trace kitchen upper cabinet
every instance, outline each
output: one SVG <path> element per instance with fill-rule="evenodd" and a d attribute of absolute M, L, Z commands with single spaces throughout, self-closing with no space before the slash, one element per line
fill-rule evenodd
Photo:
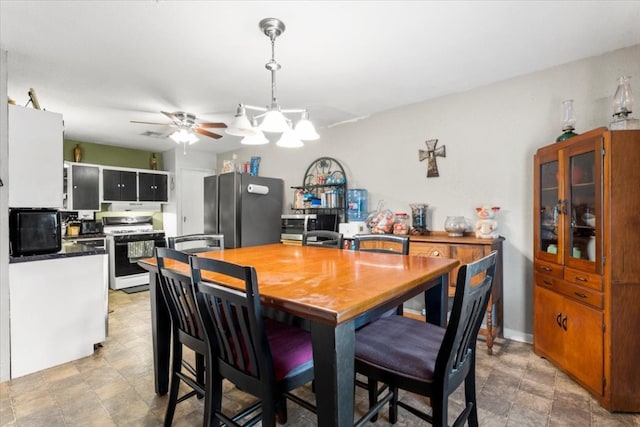
<path fill-rule="evenodd" d="M 637 356 L 640 352 L 640 340 L 634 339 L 633 334 L 640 323 L 640 311 L 637 307 L 640 296 L 640 244 L 633 231 L 637 229 L 640 204 L 640 130 L 614 131 L 601 128 L 538 149 L 534 158 L 534 227 L 534 273 L 534 352 L 552 362 L 589 390 L 602 406 L 611 411 L 640 412 L 640 370 L 635 369 Z"/>
<path fill-rule="evenodd" d="M 117 170 L 111 169 L 103 169 L 103 199 L 105 202 L 116 201 L 137 201 L 137 173 L 132 171 Z"/>
<path fill-rule="evenodd" d="M 63 172 L 61 166 L 63 162 L 63 119 L 61 114 L 13 105 L 8 105 L 8 186 L 9 190 L 8 199 L 9 207 L 38 207 L 61 208 L 63 204 Z"/>
<path fill-rule="evenodd" d="M 65 185 L 67 198 L 65 208 L 69 210 L 81 210 L 100 211 L 100 195 L 99 191 L 100 185 L 100 170 L 99 166 L 86 165 L 70 163 L 66 163 L 65 168 Z"/>
<path fill-rule="evenodd" d="M 139 172 L 138 175 L 139 201 L 166 202 L 168 201 L 167 183 L 167 174 Z"/>

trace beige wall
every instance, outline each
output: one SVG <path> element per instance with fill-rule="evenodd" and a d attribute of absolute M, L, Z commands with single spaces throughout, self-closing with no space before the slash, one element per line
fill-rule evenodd
<path fill-rule="evenodd" d="M 337 158 L 347 170 L 349 188 L 361 187 L 369 190 L 369 208 L 374 210 L 379 200 L 385 200 L 385 207 L 398 211 L 407 211 L 410 202 L 429 203 L 432 229 L 441 230 L 447 215 L 462 215 L 475 222 L 475 206 L 483 202 L 502 207 L 497 216 L 500 234 L 506 238 L 504 246 L 504 294 L 506 335 L 511 338 L 530 341 L 532 330 L 532 161 L 536 148 L 553 142 L 561 132 L 561 101 L 573 98 L 577 118 L 576 131 L 581 133 L 596 127 L 608 125 L 612 114 L 611 101 L 619 75 L 630 75 L 635 98 L 640 100 L 640 44 L 632 47 L 464 92 L 385 112 L 354 123 L 318 130 L 322 139 L 306 143 L 302 149 L 285 149 L 275 146 L 248 147 L 237 152 L 240 162 L 259 154 L 262 158 L 259 175 L 279 177 L 285 179 L 285 188 L 300 184 L 306 167 L 317 157 L 328 156 Z M 436 138 L 446 147 L 447 158 L 438 158 L 440 178 L 426 178 L 426 164 L 418 161 L 418 150 L 425 148 L 425 140 Z M 218 163 L 231 158 L 231 153 L 218 154 Z M 292 202 L 292 190 L 286 192 L 287 206 Z"/>

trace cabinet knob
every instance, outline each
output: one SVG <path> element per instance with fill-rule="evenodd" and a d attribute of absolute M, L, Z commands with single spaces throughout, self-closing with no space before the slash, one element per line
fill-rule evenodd
<path fill-rule="evenodd" d="M 438 256 L 440 256 L 440 254 L 438 250 L 435 250 L 433 253 L 433 255 L 437 257 Z"/>

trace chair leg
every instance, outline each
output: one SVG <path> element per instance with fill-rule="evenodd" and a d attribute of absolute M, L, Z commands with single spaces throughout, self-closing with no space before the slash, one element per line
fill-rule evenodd
<path fill-rule="evenodd" d="M 371 408 L 377 403 L 378 397 L 378 381 L 368 378 L 368 388 L 369 408 Z M 376 413 L 371 417 L 370 422 L 376 422 L 378 418 L 378 414 Z"/>
<path fill-rule="evenodd" d="M 276 408 L 277 404 L 271 399 L 265 396 L 262 402 L 262 427 L 276 427 Z"/>
<path fill-rule="evenodd" d="M 467 405 L 470 404 L 472 405 L 468 417 L 468 425 L 471 427 L 479 427 L 478 419 L 476 399 L 475 374 L 475 362 L 472 362 L 471 368 L 465 380 L 465 400 Z"/>
<path fill-rule="evenodd" d="M 393 396 L 390 402 L 389 403 L 389 419 L 391 424 L 395 424 L 397 422 L 398 414 L 398 391 L 399 391 L 397 387 L 390 387 L 390 392 L 392 392 Z"/>
<path fill-rule="evenodd" d="M 177 374 L 181 369 L 182 365 L 182 344 L 174 342 L 173 349 L 173 356 L 169 400 L 168 402 L 164 420 L 164 426 L 167 427 L 171 426 L 174 415 L 177 402 L 180 383 L 180 380 Z"/>
<path fill-rule="evenodd" d="M 196 352 L 195 356 L 196 372 L 196 382 L 205 388 L 205 360 L 204 355 Z M 204 396 L 199 393 L 197 395 L 198 399 L 202 399 Z"/>
<path fill-rule="evenodd" d="M 444 427 L 448 426 L 448 396 L 445 396 L 441 393 L 437 392 L 432 396 L 430 397 L 432 410 L 432 416 L 433 420 L 432 425 L 435 427 Z"/>
<path fill-rule="evenodd" d="M 204 426 L 217 427 L 220 425 L 220 421 L 217 417 L 217 413 L 221 412 L 222 406 L 223 384 L 223 378 L 215 373 L 212 369 L 207 369 L 205 393 L 206 393 L 205 400 L 205 422 Z M 213 366 L 213 357 L 208 360 L 208 366 Z"/>
<path fill-rule="evenodd" d="M 286 424 L 288 418 L 286 402 L 286 397 L 282 396 L 278 401 L 276 404 L 276 419 L 278 423 L 282 425 Z"/>

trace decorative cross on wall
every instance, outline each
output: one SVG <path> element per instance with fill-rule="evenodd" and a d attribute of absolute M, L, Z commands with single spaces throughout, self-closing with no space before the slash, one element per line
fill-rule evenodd
<path fill-rule="evenodd" d="M 427 177 L 439 177 L 438 167 L 437 166 L 436 157 L 446 157 L 446 153 L 445 146 L 443 146 L 436 148 L 437 143 L 438 139 L 426 140 L 427 150 L 419 150 L 419 161 L 424 161 L 422 160 L 428 159 Z"/>

